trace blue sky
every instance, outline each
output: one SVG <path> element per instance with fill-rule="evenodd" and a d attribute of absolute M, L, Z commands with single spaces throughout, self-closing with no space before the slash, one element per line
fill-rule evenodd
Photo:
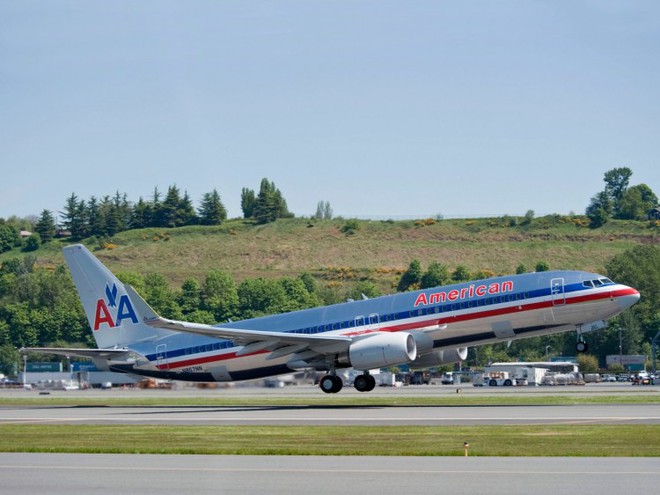
<path fill-rule="evenodd" d="M 660 196 L 660 1 L 513 1 L 308 1 L 22 1 L 0 1 L 0 217 L 61 210 L 72 191 L 84 199 L 124 192 L 134 201 L 175 184 L 197 202 L 216 187 L 231 216 L 240 216 L 241 188 L 258 189 L 262 177 L 275 181 L 295 215 L 312 215 L 319 200 L 329 201 L 336 215 L 373 217 L 511 215 L 583 212 L 592 196 L 603 189 L 604 171 L 626 165 L 633 170 L 631 185 L 646 183 Z"/>

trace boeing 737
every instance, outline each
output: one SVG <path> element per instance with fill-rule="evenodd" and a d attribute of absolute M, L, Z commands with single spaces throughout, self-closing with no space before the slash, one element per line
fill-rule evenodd
<path fill-rule="evenodd" d="M 99 369 L 165 379 L 208 382 L 240 381 L 290 373 L 294 370 L 312 369 L 327 372 L 320 381 L 321 391 L 336 394 L 344 385 L 336 370 L 351 367 L 364 373 L 357 375 L 353 385 L 360 393 L 374 390 L 375 381 L 369 370 L 385 367 L 407 365 L 412 369 L 422 369 L 466 360 L 469 347 L 571 331 L 578 332 L 577 351 L 586 352 L 583 334 L 606 327 L 606 321 L 637 302 L 640 296 L 637 290 L 614 282 L 601 275 L 580 271 L 551 271 L 506 276 L 390 295 L 240 321 L 211 325 L 171 320 L 159 316 L 130 285 L 123 284 L 81 244 L 64 247 L 63 252 L 98 348 L 32 348 L 23 350 L 91 358 Z"/>

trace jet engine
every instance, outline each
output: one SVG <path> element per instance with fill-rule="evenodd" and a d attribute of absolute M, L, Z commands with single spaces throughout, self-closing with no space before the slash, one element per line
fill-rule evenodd
<path fill-rule="evenodd" d="M 461 361 L 463 361 L 467 358 L 468 350 L 467 346 L 460 348 L 436 350 L 418 357 L 409 366 L 414 369 L 422 369 L 442 365 L 455 363 Z"/>
<path fill-rule="evenodd" d="M 395 333 L 382 333 L 356 341 L 349 348 L 348 354 L 351 366 L 358 370 L 366 370 L 400 364 L 406 364 L 414 361 L 417 356 L 417 347 L 415 339 L 411 334 L 403 332 Z"/>

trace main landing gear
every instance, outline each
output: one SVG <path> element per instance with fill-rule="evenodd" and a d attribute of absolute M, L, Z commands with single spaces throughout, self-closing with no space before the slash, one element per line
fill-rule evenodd
<path fill-rule="evenodd" d="M 322 391 L 326 393 L 337 393 L 343 388 L 343 383 L 341 379 L 335 374 L 328 374 L 321 378 L 319 385 Z"/>
<path fill-rule="evenodd" d="M 326 393 L 338 393 L 343 387 L 343 381 L 335 374 L 330 373 L 321 378 L 319 385 L 322 391 Z M 376 384 L 375 378 L 367 372 L 357 376 L 354 381 L 354 386 L 357 391 L 362 392 L 367 392 L 371 391 L 375 388 Z"/>
<path fill-rule="evenodd" d="M 367 372 L 357 376 L 354 381 L 354 386 L 357 391 L 362 392 L 367 392 L 372 391 L 375 387 L 376 383 L 374 377 Z"/>

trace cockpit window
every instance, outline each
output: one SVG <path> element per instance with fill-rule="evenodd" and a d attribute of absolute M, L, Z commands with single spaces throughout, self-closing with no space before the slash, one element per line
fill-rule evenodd
<path fill-rule="evenodd" d="M 583 281 L 583 285 L 586 287 L 600 287 L 604 285 L 610 285 L 614 284 L 614 282 L 608 278 L 602 277 L 604 278 Z"/>

